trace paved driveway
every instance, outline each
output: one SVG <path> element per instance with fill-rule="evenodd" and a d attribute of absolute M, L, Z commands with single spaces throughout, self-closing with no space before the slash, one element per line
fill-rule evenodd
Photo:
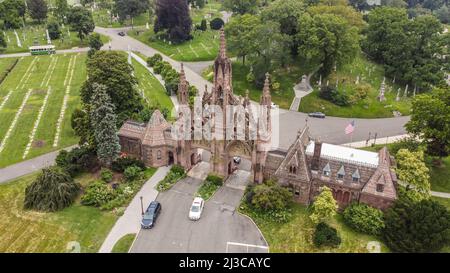
<path fill-rule="evenodd" d="M 162 205 L 162 212 L 154 228 L 150 230 L 141 230 L 130 252 L 166 252 L 187 253 L 198 252 L 202 253 L 221 252 L 267 252 L 266 243 L 259 230 L 250 219 L 240 214 L 235 211 L 244 193 L 243 188 L 244 181 L 237 177 L 233 184 L 224 186 L 206 203 L 202 217 L 199 221 L 193 222 L 188 219 L 188 212 L 195 193 L 201 184 L 201 180 L 189 177 L 177 183 L 171 190 L 159 194 L 157 199 Z M 242 176 L 245 180 L 246 174 Z"/>

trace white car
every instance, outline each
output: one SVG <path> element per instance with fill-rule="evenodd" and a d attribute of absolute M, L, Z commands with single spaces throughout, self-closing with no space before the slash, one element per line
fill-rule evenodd
<path fill-rule="evenodd" d="M 189 219 L 192 220 L 199 220 L 201 216 L 203 210 L 204 204 L 204 200 L 200 197 L 196 197 L 193 202 L 190 209 L 189 214 Z"/>
<path fill-rule="evenodd" d="M 271 108 L 274 109 L 278 108 L 278 104 L 277 106 L 276 104 L 272 102 L 271 104 Z"/>

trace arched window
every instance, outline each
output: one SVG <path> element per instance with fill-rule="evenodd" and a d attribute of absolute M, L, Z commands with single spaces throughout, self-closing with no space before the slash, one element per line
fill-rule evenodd
<path fill-rule="evenodd" d="M 377 192 L 383 192 L 384 190 L 384 185 L 382 184 L 377 184 L 376 187 Z"/>
<path fill-rule="evenodd" d="M 161 157 L 161 152 L 159 149 L 157 152 L 157 159 L 160 160 L 162 156 Z"/>

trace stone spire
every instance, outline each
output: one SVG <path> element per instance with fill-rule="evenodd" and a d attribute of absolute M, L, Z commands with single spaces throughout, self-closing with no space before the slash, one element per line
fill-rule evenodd
<path fill-rule="evenodd" d="M 225 35 L 223 27 L 220 30 L 220 42 L 219 55 L 221 59 L 227 58 L 226 53 L 226 42 Z"/>
<path fill-rule="evenodd" d="M 181 68 L 179 76 L 180 79 L 178 87 L 178 97 L 179 103 L 183 105 L 187 105 L 189 101 L 188 96 L 189 89 L 188 82 L 187 82 L 184 70 L 184 66 L 182 62 L 181 64 Z"/>
<path fill-rule="evenodd" d="M 271 101 L 270 86 L 270 82 L 269 77 L 270 79 L 270 74 L 268 73 L 266 73 L 265 84 L 264 82 L 263 92 L 261 97 L 261 101 L 260 104 L 262 105 L 266 105 L 271 106 Z"/>

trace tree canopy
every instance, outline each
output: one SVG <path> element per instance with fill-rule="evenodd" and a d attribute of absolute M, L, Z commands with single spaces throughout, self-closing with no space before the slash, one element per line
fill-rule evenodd
<path fill-rule="evenodd" d="M 29 14 L 31 18 L 38 21 L 39 23 L 48 17 L 47 16 L 48 8 L 47 1 L 43 0 L 27 0 L 27 5 Z"/>
<path fill-rule="evenodd" d="M 68 12 L 67 20 L 73 30 L 74 30 L 78 33 L 78 37 L 82 40 L 90 33 L 95 29 L 95 24 L 92 15 L 92 13 L 88 10 L 82 7 L 75 7 L 70 9 L 69 14 Z"/>
<path fill-rule="evenodd" d="M 323 186 L 320 190 L 320 194 L 316 198 L 312 206 L 312 212 L 310 216 L 311 219 L 315 224 L 328 220 L 336 214 L 338 207 L 337 203 L 333 196 L 330 188 Z"/>
<path fill-rule="evenodd" d="M 156 15 L 157 17 L 154 26 L 154 33 L 163 32 L 165 37 L 174 43 L 180 43 L 191 39 L 192 37 L 190 33 L 191 31 L 192 21 L 189 14 L 189 9 L 186 0 L 158 0 L 156 6 Z"/>

